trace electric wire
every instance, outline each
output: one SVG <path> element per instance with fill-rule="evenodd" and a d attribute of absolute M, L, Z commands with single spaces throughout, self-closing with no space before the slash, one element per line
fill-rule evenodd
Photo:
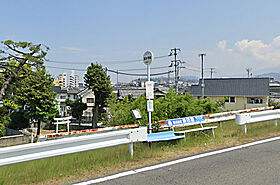
<path fill-rule="evenodd" d="M 185 63 L 197 70 L 199 70 L 199 67 L 193 65 L 187 62 L 183 59 L 182 52 L 181 51 L 179 52 L 181 60 Z"/>
<path fill-rule="evenodd" d="M 108 69 L 107 67 L 107 71 L 112 72 L 118 74 L 132 76 L 147 76 L 147 74 L 139 74 L 127 73 L 114 70 Z M 87 70 L 85 69 L 70 68 L 58 67 L 51 66 L 47 66 L 45 67 L 52 68 L 67 70 L 72 70 L 81 71 L 85 72 Z M 164 75 L 169 73 L 173 73 L 173 71 L 169 71 L 167 72 L 154 73 L 150 75 L 152 76 L 155 76 Z"/>
<path fill-rule="evenodd" d="M 144 60 L 142 59 L 138 59 L 134 60 L 127 60 L 111 61 L 105 61 L 101 63 L 110 63 L 115 64 L 126 63 L 139 62 Z M 50 60 L 46 60 L 46 62 L 55 63 L 70 64 L 89 64 L 92 62 L 74 62 L 64 61 Z M 154 57 L 155 60 L 163 58 L 171 57 L 168 55 L 164 55 L 162 56 L 158 56 Z"/>
<path fill-rule="evenodd" d="M 143 70 L 147 70 L 147 68 L 135 68 L 137 69 L 132 69 L 118 70 L 119 71 L 132 71 Z M 161 67 L 154 67 L 149 69 L 162 69 L 170 67 L 168 66 L 163 66 Z"/>

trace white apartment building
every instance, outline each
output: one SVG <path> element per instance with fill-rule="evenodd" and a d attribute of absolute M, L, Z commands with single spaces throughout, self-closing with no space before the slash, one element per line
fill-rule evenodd
<path fill-rule="evenodd" d="M 79 76 L 77 75 L 75 75 L 75 71 L 73 69 L 70 75 L 69 84 L 70 87 L 73 87 L 78 88 L 79 86 Z"/>
<path fill-rule="evenodd" d="M 68 85 L 67 80 L 67 73 L 65 71 L 63 74 L 63 88 L 67 88 Z"/>

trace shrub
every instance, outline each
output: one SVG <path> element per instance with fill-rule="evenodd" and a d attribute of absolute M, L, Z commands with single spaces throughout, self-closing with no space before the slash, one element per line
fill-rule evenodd
<path fill-rule="evenodd" d="M 163 97 L 154 100 L 154 111 L 152 114 L 152 122 L 157 121 L 170 119 L 175 118 L 186 117 L 196 115 L 201 115 L 220 112 L 222 107 L 224 106 L 224 100 L 217 101 L 215 102 L 211 102 L 210 99 L 200 99 L 196 100 L 188 93 L 185 95 L 176 94 L 176 92 L 171 88 L 167 94 Z M 138 123 L 133 117 L 130 110 L 135 109 L 139 109 L 141 113 L 142 119 L 139 121 L 142 123 L 148 123 L 147 114 L 147 107 L 146 103 L 147 101 L 144 95 L 143 95 L 135 99 L 131 96 L 127 96 L 121 101 L 117 101 L 113 96 L 108 102 L 109 113 L 107 123 L 109 125 L 120 125 Z"/>
<path fill-rule="evenodd" d="M 0 124 L 0 137 L 6 136 L 5 135 L 5 128 L 4 124 Z"/>
<path fill-rule="evenodd" d="M 13 112 L 10 117 L 11 117 L 11 122 L 8 126 L 8 128 L 15 129 L 19 129 L 28 128 L 29 126 L 29 121 L 26 117 L 25 119 L 24 112 Z"/>

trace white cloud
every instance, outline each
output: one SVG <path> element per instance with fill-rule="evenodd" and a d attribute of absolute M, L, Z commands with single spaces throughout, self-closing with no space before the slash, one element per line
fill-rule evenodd
<path fill-rule="evenodd" d="M 232 52 L 239 55 L 250 56 L 256 59 L 257 60 L 262 61 L 268 64 L 274 65 L 278 65 L 280 60 L 280 36 L 278 36 L 273 39 L 271 43 L 266 44 L 261 40 L 254 40 L 248 41 L 250 40 L 245 40 L 237 41 L 232 48 L 227 48 L 227 41 L 225 40 L 219 41 L 217 45 L 220 50 L 226 51 L 231 53 Z"/>
<path fill-rule="evenodd" d="M 219 49 L 224 50 L 226 49 L 227 45 L 227 41 L 225 40 L 221 40 L 223 41 L 219 41 L 217 45 Z"/>
<path fill-rule="evenodd" d="M 275 38 L 274 37 L 272 44 L 274 47 L 280 47 L 280 36 L 279 36 Z"/>
<path fill-rule="evenodd" d="M 81 48 L 69 47 L 62 47 L 62 48 L 71 52 L 79 52 L 83 50 Z"/>

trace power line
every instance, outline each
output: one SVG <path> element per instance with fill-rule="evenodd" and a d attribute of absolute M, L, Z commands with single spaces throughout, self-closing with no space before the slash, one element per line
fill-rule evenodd
<path fill-rule="evenodd" d="M 199 70 L 199 67 L 197 66 L 195 66 L 187 62 L 183 59 L 182 52 L 179 52 L 181 60 L 185 63 L 194 68 L 198 70 Z"/>
<path fill-rule="evenodd" d="M 143 70 L 147 70 L 147 68 L 138 68 L 134 69 L 130 69 L 120 70 L 123 71 L 130 71 Z M 155 67 L 150 69 L 161 69 L 170 67 L 168 66 L 163 66 L 161 67 Z"/>
<path fill-rule="evenodd" d="M 200 70 L 192 68 L 190 68 L 185 66 L 181 68 L 184 69 L 185 69 L 197 72 L 200 72 Z"/>
<path fill-rule="evenodd" d="M 142 59 L 139 59 L 135 60 L 127 60 L 111 61 L 105 61 L 101 63 L 112 63 L 114 64 L 125 63 L 140 62 L 144 60 Z M 50 60 L 46 60 L 46 62 L 55 63 L 74 64 L 89 64 L 92 62 L 70 62 L 64 61 Z M 154 59 L 158 59 L 170 57 L 169 55 L 164 55 L 162 56 L 158 56 L 154 57 Z"/>
<path fill-rule="evenodd" d="M 118 74 L 126 75 L 131 76 L 147 76 L 147 74 L 140 74 L 126 73 L 118 71 L 112 70 L 107 68 L 107 71 L 112 72 Z M 85 72 L 87 70 L 85 69 L 70 68 L 58 67 L 51 66 L 47 66 L 45 67 L 52 68 L 67 70 L 72 70 L 81 71 Z M 171 73 L 173 73 L 173 71 L 169 71 L 167 72 L 163 72 L 151 74 L 151 76 L 156 76 L 163 75 Z"/>
<path fill-rule="evenodd" d="M 138 74 L 126 73 L 118 71 L 107 69 L 109 72 L 113 72 L 113 73 L 125 75 L 132 76 L 147 76 L 147 74 Z M 166 74 L 173 73 L 173 71 L 167 71 L 169 72 L 164 72 L 151 74 L 149 75 L 154 76 L 165 75 Z"/>
<path fill-rule="evenodd" d="M 85 72 L 87 70 L 85 69 L 70 68 L 65 68 L 61 67 L 49 66 L 46 65 L 46 67 L 51 68 L 59 69 L 68 70 L 72 70 L 81 71 Z"/>

